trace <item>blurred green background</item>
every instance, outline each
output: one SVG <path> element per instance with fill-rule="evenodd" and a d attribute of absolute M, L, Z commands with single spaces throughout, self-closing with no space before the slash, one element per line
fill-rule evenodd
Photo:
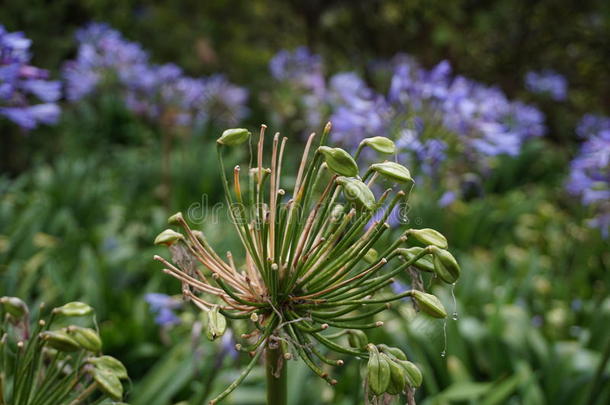
<path fill-rule="evenodd" d="M 393 310 L 412 322 L 389 322 L 377 339 L 403 348 L 424 370 L 424 383 L 417 400 L 424 404 L 610 404 L 608 361 L 610 354 L 610 249 L 600 230 L 586 225 L 592 213 L 564 190 L 571 163 L 581 143 L 574 130 L 584 113 L 610 114 L 610 3 L 606 1 L 531 0 L 381 1 L 314 0 L 264 1 L 255 0 L 207 1 L 4 0 L 0 9 L 0 23 L 9 31 L 23 31 L 32 41 L 32 64 L 50 70 L 52 78 L 59 78 L 63 63 L 76 55 L 75 31 L 90 22 L 105 22 L 148 51 L 153 63 L 175 63 L 193 77 L 223 72 L 232 82 L 249 90 L 248 114 L 238 125 L 254 129 L 263 122 L 292 128 L 291 118 L 279 120 L 267 101 L 274 87 L 267 64 L 278 51 L 304 45 L 323 56 L 326 72 L 357 71 L 367 78 L 370 64 L 405 51 L 427 68 L 448 59 L 456 73 L 502 89 L 508 96 L 535 104 L 546 116 L 547 135 L 528 142 L 516 157 L 501 157 L 484 183 L 484 196 L 458 201 L 448 207 L 437 206 L 438 190 L 426 186 L 413 197 L 411 213 L 423 225 L 445 233 L 462 265 L 464 277 L 455 288 L 458 319 L 446 322 L 446 343 L 442 323 L 415 314 L 410 308 Z M 190 307 L 180 310 L 181 324 L 168 328 L 157 325 L 144 298 L 149 292 L 180 293 L 179 283 L 163 274 L 151 257 L 164 251 L 151 245 L 156 234 L 166 227 L 166 216 L 207 198 L 210 204 L 223 200 L 213 144 L 224 127 L 216 122 L 173 137 L 168 170 L 162 167 L 163 127 L 138 118 L 122 105 L 111 90 L 83 103 L 62 103 L 62 115 L 58 125 L 40 127 L 26 134 L 5 120 L 0 120 L 3 162 L 0 177 L 0 295 L 16 295 L 33 304 L 41 301 L 56 304 L 78 299 L 96 307 L 106 351 L 125 362 L 132 380 L 128 402 L 138 405 L 203 404 L 233 378 L 247 359 L 232 356 L 200 335 L 200 315 Z M 337 372 L 340 383 L 332 390 L 300 364 L 290 364 L 290 404 L 362 404 L 360 369 L 353 361 Z M 529 71 L 551 68 L 561 73 L 569 83 L 569 97 L 561 103 L 525 91 L 522 78 Z M 259 404 L 264 402 L 264 374 L 261 368 L 226 403 Z M 218 225 L 205 230 L 218 252 L 234 247 L 237 241 L 229 226 Z M 295 156 L 303 139 L 299 132 L 289 134 Z M 440 290 L 442 300 L 452 306 L 450 290 Z M 164 176 L 171 178 L 171 194 L 165 191 Z"/>

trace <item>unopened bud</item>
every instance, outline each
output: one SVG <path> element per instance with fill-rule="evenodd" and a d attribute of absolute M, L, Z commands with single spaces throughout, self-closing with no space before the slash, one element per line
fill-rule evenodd
<path fill-rule="evenodd" d="M 348 344 L 353 348 L 358 349 L 362 349 L 367 346 L 368 342 L 368 338 L 364 332 L 360 330 L 355 329 L 348 331 Z"/>
<path fill-rule="evenodd" d="M 51 347 L 59 351 L 66 352 L 73 352 L 79 350 L 81 347 L 73 338 L 69 336 L 63 331 L 47 331 L 40 334 L 41 339 L 47 343 Z"/>
<path fill-rule="evenodd" d="M 446 311 L 443 305 L 439 299 L 435 296 L 418 290 L 413 290 L 412 294 L 412 298 L 416 301 L 420 309 L 425 313 L 433 317 L 438 318 L 445 318 L 447 315 Z"/>
<path fill-rule="evenodd" d="M 224 145 L 231 146 L 238 145 L 246 141 L 250 137 L 251 133 L 247 129 L 241 128 L 235 128 L 231 129 L 228 129 L 223 132 L 220 138 L 217 139 L 217 143 Z"/>
<path fill-rule="evenodd" d="M 408 231 L 409 235 L 412 236 L 420 242 L 426 245 L 432 245 L 438 247 L 442 249 L 447 249 L 448 245 L 447 240 L 441 233 L 433 229 L 427 228 L 422 229 L 412 229 Z"/>
<path fill-rule="evenodd" d="M 61 316 L 72 317 L 79 317 L 86 316 L 93 313 L 93 308 L 87 304 L 77 301 L 73 301 L 75 302 L 70 302 L 62 306 L 53 309 L 53 313 Z"/>
<path fill-rule="evenodd" d="M 361 143 L 362 144 L 370 147 L 378 152 L 387 154 L 391 154 L 395 153 L 396 149 L 394 142 L 390 138 L 379 136 L 375 136 L 377 137 L 372 137 L 364 139 Z"/>
<path fill-rule="evenodd" d="M 154 241 L 154 245 L 161 245 L 161 244 L 165 245 L 170 246 L 179 240 L 183 240 L 185 236 L 175 231 L 170 229 L 166 229 L 157 236 Z"/>
<path fill-rule="evenodd" d="M 334 148 L 326 146 L 320 146 L 317 151 L 324 155 L 325 161 L 329 168 L 329 169 L 342 176 L 353 177 L 358 176 L 358 168 L 357 164 L 350 154 L 341 148 Z"/>
<path fill-rule="evenodd" d="M 370 211 L 374 209 L 376 204 L 375 196 L 373 194 L 366 184 L 357 179 L 349 177 L 338 177 L 336 181 L 338 184 L 342 186 L 344 195 L 347 199 L 355 203 L 357 206 L 362 207 Z"/>
<path fill-rule="evenodd" d="M 435 271 L 434 265 L 431 259 L 426 256 L 422 256 L 414 263 L 411 265 L 422 271 L 431 272 Z M 415 246 L 407 249 L 403 248 L 398 248 L 396 251 L 408 261 L 412 260 L 416 256 L 420 254 L 425 248 Z"/>
<path fill-rule="evenodd" d="M 369 359 L 367 365 L 367 371 L 368 383 L 371 390 L 375 395 L 382 395 L 387 389 L 390 383 L 390 365 L 380 354 L 376 347 L 372 344 L 368 344 L 367 349 L 369 352 Z"/>
<path fill-rule="evenodd" d="M 92 352 L 96 353 L 100 351 L 102 347 L 102 342 L 98 334 L 95 330 L 89 328 L 85 328 L 77 326 L 70 326 L 66 329 L 66 333 L 77 343 L 84 349 Z"/>
<path fill-rule="evenodd" d="M 10 314 L 16 319 L 20 319 L 28 314 L 29 312 L 28 308 L 24 301 L 19 298 L 15 297 L 0 297 L 0 302 L 3 306 L 5 311 Z"/>
<path fill-rule="evenodd" d="M 173 225 L 177 225 L 181 224 L 184 220 L 182 212 L 178 212 L 168 218 L 168 224 Z"/>
<path fill-rule="evenodd" d="M 405 373 L 406 381 L 407 381 L 407 385 L 413 388 L 417 388 L 420 387 L 423 380 L 422 374 L 418 367 L 412 362 L 401 360 L 395 362 L 404 369 Z"/>
<path fill-rule="evenodd" d="M 378 252 L 374 249 L 372 248 L 368 250 L 364 257 L 364 259 L 367 263 L 372 264 L 377 263 L 379 257 Z"/>
<path fill-rule="evenodd" d="M 208 318 L 207 336 L 209 340 L 214 340 L 219 337 L 223 335 L 226 329 L 226 320 L 224 316 L 219 313 L 219 307 L 214 307 L 207 312 Z"/>
<path fill-rule="evenodd" d="M 460 267 L 453 255 L 449 251 L 432 246 L 433 261 L 435 272 L 440 279 L 449 284 L 452 284 L 456 282 L 460 275 L 461 271 Z"/>
<path fill-rule="evenodd" d="M 124 365 L 117 359 L 111 356 L 105 355 L 98 357 L 90 358 L 86 361 L 91 364 L 96 368 L 101 370 L 105 370 L 113 374 L 120 379 L 127 379 L 128 377 L 127 371 Z"/>
<path fill-rule="evenodd" d="M 399 163 L 387 161 L 388 162 L 379 163 L 371 165 L 370 168 L 383 176 L 388 178 L 394 181 L 402 183 L 413 182 L 410 172 L 407 168 L 400 164 Z"/>

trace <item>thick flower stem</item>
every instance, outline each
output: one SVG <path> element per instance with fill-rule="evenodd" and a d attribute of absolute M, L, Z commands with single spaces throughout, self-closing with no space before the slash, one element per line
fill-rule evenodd
<path fill-rule="evenodd" d="M 267 346 L 266 349 L 266 356 L 265 361 L 266 365 L 267 387 L 267 405 L 287 405 L 287 368 L 286 362 L 283 357 L 281 346 L 272 349 Z"/>

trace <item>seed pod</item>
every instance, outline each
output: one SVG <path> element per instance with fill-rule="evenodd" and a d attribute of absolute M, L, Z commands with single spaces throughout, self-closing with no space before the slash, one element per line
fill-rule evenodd
<path fill-rule="evenodd" d="M 110 397 L 115 400 L 121 400 L 123 395 L 123 387 L 118 377 L 114 374 L 104 369 L 93 368 L 91 372 L 94 380 L 98 385 L 100 389 Z"/>
<path fill-rule="evenodd" d="M 422 311 L 427 314 L 433 317 L 438 318 L 445 318 L 447 315 L 446 311 L 443 305 L 439 299 L 435 296 L 418 290 L 412 290 L 412 297 L 417 303 Z"/>
<path fill-rule="evenodd" d="M 388 363 L 390 370 L 390 382 L 387 388 L 386 392 L 391 395 L 397 395 L 401 393 L 404 389 L 407 382 L 405 369 L 399 365 L 388 356 L 384 352 L 379 355 Z"/>
<path fill-rule="evenodd" d="M 159 245 L 163 244 L 169 246 L 170 246 L 179 240 L 183 240 L 185 236 L 171 229 L 166 229 L 157 236 L 154 241 L 154 245 Z"/>
<path fill-rule="evenodd" d="M 448 284 L 452 284 L 456 282 L 460 275 L 461 271 L 460 267 L 453 255 L 447 250 L 432 247 L 434 268 L 438 277 Z"/>
<path fill-rule="evenodd" d="M 89 328 L 85 328 L 77 326 L 70 326 L 64 330 L 79 346 L 86 350 L 96 353 L 101 351 L 102 346 L 102 342 L 98 334 L 95 330 Z"/>
<path fill-rule="evenodd" d="M 365 145 L 370 147 L 376 151 L 381 153 L 390 154 L 395 153 L 396 149 L 394 142 L 390 139 L 386 137 L 378 136 L 366 138 L 361 142 L 361 145 Z"/>
<path fill-rule="evenodd" d="M 390 368 L 389 364 L 380 354 L 376 347 L 372 344 L 368 344 L 367 349 L 369 352 L 369 359 L 367 367 L 368 382 L 372 392 L 376 395 L 382 395 L 387 389 L 390 383 Z"/>
<path fill-rule="evenodd" d="M 124 365 L 118 360 L 111 356 L 105 355 L 103 356 L 90 358 L 86 361 L 93 365 L 96 369 L 104 370 L 113 374 L 120 379 L 127 379 L 128 377 L 127 371 Z"/>
<path fill-rule="evenodd" d="M 61 316 L 72 317 L 79 317 L 86 316 L 93 313 L 93 308 L 87 304 L 78 301 L 74 301 L 53 309 L 53 313 Z"/>
<path fill-rule="evenodd" d="M 380 163 L 374 164 L 370 166 L 371 169 L 388 178 L 394 181 L 402 183 L 413 182 L 413 180 L 408 169 L 399 163 L 387 161 L 387 162 Z"/>
<path fill-rule="evenodd" d="M 348 344 L 353 348 L 358 349 L 362 349 L 366 347 L 368 343 L 368 338 L 366 334 L 361 330 L 354 329 L 352 330 L 348 330 Z"/>
<path fill-rule="evenodd" d="M 407 385 L 413 388 L 417 388 L 420 387 L 423 380 L 422 374 L 418 367 L 412 362 L 401 360 L 395 362 L 404 369 Z"/>
<path fill-rule="evenodd" d="M 379 255 L 377 251 L 374 249 L 372 248 L 368 250 L 364 257 L 364 259 L 367 263 L 372 264 L 377 263 L 379 259 Z"/>
<path fill-rule="evenodd" d="M 81 349 L 81 346 L 71 337 L 67 335 L 65 331 L 46 331 L 40 334 L 40 338 L 48 344 L 49 346 L 62 352 L 73 352 Z"/>
<path fill-rule="evenodd" d="M 250 137 L 251 133 L 247 129 L 241 128 L 235 128 L 231 129 L 228 129 L 223 132 L 220 138 L 217 139 L 217 143 L 224 145 L 231 146 L 238 145 L 246 141 Z"/>
<path fill-rule="evenodd" d="M 178 212 L 168 218 L 168 224 L 173 225 L 177 225 L 181 224 L 183 220 L 183 216 L 182 212 Z"/>
<path fill-rule="evenodd" d="M 208 339 L 213 341 L 217 338 L 222 336 L 226 329 L 226 320 L 224 316 L 219 313 L 219 307 L 214 307 L 207 312 L 208 318 L 208 322 L 207 335 Z"/>
<path fill-rule="evenodd" d="M 0 302 L 3 306 L 5 311 L 10 314 L 16 319 L 20 319 L 28 314 L 29 312 L 28 308 L 24 301 L 19 298 L 15 297 L 9 297 L 5 296 L 5 297 L 0 298 Z"/>
<path fill-rule="evenodd" d="M 407 360 L 407 357 L 404 352 L 400 349 L 396 347 L 390 347 L 384 344 L 380 344 L 379 343 L 378 348 L 381 352 L 385 353 L 392 358 L 398 359 L 401 360 Z"/>
<path fill-rule="evenodd" d="M 442 249 L 447 249 L 448 245 L 446 238 L 439 232 L 433 229 L 427 228 L 422 229 L 413 229 L 409 230 L 409 236 L 412 236 L 420 242 L 426 245 L 432 245 L 438 247 Z"/>
<path fill-rule="evenodd" d="M 435 271 L 434 265 L 430 258 L 423 256 L 416 261 L 412 266 L 413 266 L 422 271 L 431 272 Z M 421 247 L 412 247 L 407 249 L 401 248 L 396 249 L 397 253 L 401 255 L 408 261 L 409 261 L 422 252 L 425 249 Z"/>
<path fill-rule="evenodd" d="M 375 197 L 366 184 L 356 178 L 344 177 L 337 177 L 336 182 L 343 187 L 343 192 L 346 198 L 347 199 L 354 202 L 357 206 L 362 207 L 370 211 L 374 209 L 376 204 Z"/>
<path fill-rule="evenodd" d="M 333 148 L 326 146 L 320 146 L 317 151 L 324 155 L 325 161 L 329 168 L 330 169 L 341 176 L 354 177 L 358 175 L 358 168 L 357 164 L 350 154 L 341 148 Z"/>
<path fill-rule="evenodd" d="M 344 210 L 344 206 L 341 204 L 336 204 L 332 209 L 330 214 L 331 218 L 332 221 L 335 222 L 340 219 L 340 218 L 343 214 Z"/>

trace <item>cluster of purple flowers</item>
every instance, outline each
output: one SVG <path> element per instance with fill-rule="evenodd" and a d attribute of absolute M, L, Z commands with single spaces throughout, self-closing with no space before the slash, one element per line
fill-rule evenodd
<path fill-rule="evenodd" d="M 20 32 L 7 32 L 4 27 L 0 24 L 0 115 L 12 121 L 25 130 L 30 130 L 36 128 L 38 124 L 55 124 L 60 116 L 60 109 L 56 102 L 61 96 L 61 86 L 59 82 L 50 80 L 48 71 L 30 65 L 31 57 L 30 49 L 31 41 Z M 36 98 L 40 100 L 39 104 L 32 104 Z"/>
<path fill-rule="evenodd" d="M 525 85 L 527 90 L 536 94 L 543 94 L 547 95 L 552 99 L 556 101 L 563 101 L 567 99 L 568 85 L 565 77 L 551 70 L 542 70 L 544 71 L 537 72 L 531 71 L 526 74 L 525 79 Z"/>
<path fill-rule="evenodd" d="M 77 32 L 76 37 L 79 46 L 76 59 L 66 63 L 63 72 L 66 85 L 67 98 L 72 101 L 77 101 L 96 92 L 102 88 L 114 88 L 123 94 L 127 108 L 137 114 L 165 125 L 185 127 L 206 124 L 211 121 L 224 126 L 235 126 L 247 113 L 246 102 L 248 94 L 246 90 L 232 84 L 223 75 L 215 75 L 204 78 L 194 78 L 185 75 L 179 67 L 171 63 L 159 65 L 150 62 L 148 53 L 138 44 L 127 40 L 118 32 L 105 24 L 93 23 Z"/>
<path fill-rule="evenodd" d="M 391 62 L 380 64 L 379 70 L 385 70 L 389 77 L 388 92 L 379 92 L 372 88 L 355 72 L 336 73 L 326 83 L 319 56 L 311 54 L 305 47 L 292 52 L 282 51 L 271 60 L 270 69 L 274 78 L 301 91 L 302 97 L 316 100 L 307 116 L 320 117 L 317 121 L 310 122 L 312 129 L 320 126 L 324 117 L 333 121 L 333 135 L 338 142 L 354 150 L 363 137 L 382 135 L 392 137 L 396 142 L 402 160 L 415 162 L 427 176 L 435 176 L 449 154 L 457 155 L 455 160 L 467 170 L 481 172 L 489 169 L 491 158 L 500 155 L 518 155 L 524 142 L 529 138 L 543 135 L 545 131 L 544 116 L 537 108 L 518 101 L 512 101 L 498 88 L 485 85 L 462 76 L 453 76 L 450 63 L 443 61 L 431 69 L 425 69 L 408 55 L 397 55 Z M 447 204 L 457 197 L 456 191 L 443 196 L 443 203 Z M 323 116 L 327 110 L 331 117 Z"/>
<path fill-rule="evenodd" d="M 610 117 L 591 115 L 585 115 L 577 128 L 577 134 L 585 140 L 578 155 L 571 163 L 571 172 L 567 187 L 569 192 L 580 197 L 583 204 L 592 208 L 595 216 L 591 221 L 591 225 L 600 229 L 606 239 L 610 232 Z"/>

